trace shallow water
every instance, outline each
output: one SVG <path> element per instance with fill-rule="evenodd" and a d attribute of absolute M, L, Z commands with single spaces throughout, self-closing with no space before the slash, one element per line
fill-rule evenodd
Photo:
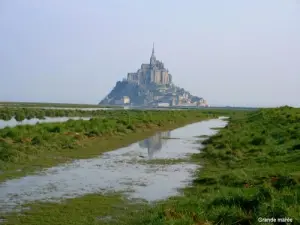
<path fill-rule="evenodd" d="M 3 211 L 11 210 L 15 207 L 26 202 L 41 201 L 56 201 L 63 198 L 73 198 L 81 195 L 98 192 L 115 191 L 127 191 L 129 197 L 136 198 L 142 198 L 149 201 L 164 199 L 170 196 L 178 194 L 178 189 L 188 185 L 192 178 L 193 172 L 200 166 L 198 165 L 186 162 L 173 164 L 162 164 L 144 163 L 153 159 L 178 159 L 186 157 L 190 154 L 199 152 L 199 143 L 194 143 L 199 139 L 195 136 L 206 135 L 214 135 L 217 131 L 210 128 L 223 127 L 228 123 L 220 119 L 215 119 L 196 123 L 171 131 L 158 133 L 152 137 L 117 150 L 105 153 L 99 157 L 91 159 L 77 160 L 72 163 L 65 164 L 45 170 L 36 174 L 17 179 L 9 180 L 0 184 L 0 210 Z"/>
<path fill-rule="evenodd" d="M 0 121 L 0 129 L 7 127 L 14 127 L 18 125 L 34 125 L 38 123 L 48 123 L 61 122 L 65 122 L 71 119 L 76 120 L 80 120 L 80 119 L 84 120 L 88 120 L 91 118 L 89 117 L 45 117 L 45 119 L 40 119 L 34 118 L 27 120 L 29 119 L 26 119 L 20 122 L 16 121 L 15 118 L 11 118 L 13 119 L 7 121 L 1 120 Z"/>

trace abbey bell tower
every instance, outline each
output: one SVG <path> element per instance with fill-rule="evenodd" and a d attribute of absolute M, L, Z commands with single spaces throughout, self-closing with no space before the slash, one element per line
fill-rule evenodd
<path fill-rule="evenodd" d="M 152 53 L 150 59 L 150 64 L 142 64 L 140 69 L 135 73 L 128 73 L 127 76 L 127 81 L 132 82 L 139 84 L 146 85 L 153 83 L 157 84 L 161 84 L 166 85 L 164 84 L 169 84 L 172 82 L 172 78 L 168 71 L 164 66 L 164 65 L 161 61 L 157 60 L 155 56 L 154 43 L 153 44 Z"/>
<path fill-rule="evenodd" d="M 156 61 L 155 53 L 154 48 L 154 44 L 153 42 L 152 54 L 150 58 L 150 63 L 153 67 L 155 65 Z"/>

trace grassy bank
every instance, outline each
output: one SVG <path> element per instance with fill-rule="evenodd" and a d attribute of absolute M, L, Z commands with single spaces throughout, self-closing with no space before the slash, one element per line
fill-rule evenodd
<path fill-rule="evenodd" d="M 6 224 L 54 224 L 58 225 L 67 224 L 117 224 L 130 224 L 133 218 L 137 216 L 135 213 L 138 209 L 139 217 L 143 215 L 147 216 L 149 212 L 149 207 L 144 204 L 136 204 L 124 199 L 121 195 L 111 195 L 94 194 L 68 200 L 63 203 L 56 204 L 54 203 L 35 203 L 28 205 L 32 210 L 19 214 L 6 215 L 1 218 L 7 219 Z M 157 118 L 162 118 L 163 114 L 169 121 L 166 125 L 161 128 L 156 125 L 149 125 L 151 129 L 145 128 L 141 130 L 147 131 L 142 133 L 132 132 L 128 134 L 119 136 L 115 139 L 111 136 L 109 136 L 100 142 L 98 142 L 101 138 L 94 139 L 101 146 L 105 140 L 108 148 L 109 147 L 114 144 L 116 146 L 125 141 L 130 142 L 150 135 L 154 130 L 161 129 L 171 129 L 188 123 L 215 116 L 216 115 L 210 114 L 208 115 L 198 111 L 193 110 L 193 112 L 185 111 L 161 111 L 163 112 L 156 111 L 152 112 L 151 124 L 158 124 Z M 99 148 L 94 145 L 91 140 L 87 138 L 87 143 L 91 144 L 88 148 L 91 155 L 94 154 L 99 154 Z M 181 161 L 180 159 L 178 160 L 170 160 L 166 162 L 161 160 L 154 160 L 154 163 L 160 164 L 161 163 L 177 163 Z M 69 156 L 76 152 L 78 157 L 79 152 L 82 157 L 87 157 L 86 152 L 82 151 L 67 151 Z M 143 112 L 134 112 L 138 115 Z M 148 110 L 145 114 L 151 114 Z M 119 139 L 119 143 L 115 140 Z M 90 148 L 93 145 L 94 149 Z"/>
<path fill-rule="evenodd" d="M 109 215 L 115 216 L 114 212 L 108 212 L 101 208 L 104 206 L 98 203 L 107 197 L 100 195 L 86 196 L 73 200 L 67 201 L 63 204 L 32 204 L 33 208 L 23 216 L 8 216 L 8 224 L 39 224 L 45 221 L 51 225 L 59 225 L 67 223 L 80 225 L 95 224 L 105 224 L 142 225 L 146 224 L 157 225 L 170 224 L 175 225 L 246 224 L 272 224 L 270 223 L 260 223 L 260 218 L 291 218 L 294 224 L 300 224 L 300 166 L 299 162 L 300 156 L 300 109 L 284 107 L 275 109 L 266 109 L 244 115 L 234 115 L 227 127 L 221 130 L 219 134 L 205 141 L 206 146 L 202 153 L 194 155 L 193 159 L 204 164 L 204 168 L 198 171 L 192 187 L 184 189 L 184 197 L 174 197 L 162 202 L 154 207 L 147 206 L 141 207 L 138 211 L 123 200 L 122 204 L 126 206 L 122 212 L 118 211 L 119 221 L 100 221 L 95 219 L 98 214 L 98 209 L 103 212 L 102 216 Z M 111 208 L 112 204 L 107 204 L 107 208 Z"/>
<path fill-rule="evenodd" d="M 46 117 L 93 117 L 106 115 L 110 115 L 110 114 L 103 110 L 85 110 L 75 109 L 77 110 L 71 109 L 45 109 L 41 108 L 23 107 L 0 107 L 0 120 L 9 120 L 14 117 L 17 121 L 21 121 L 25 119 L 30 119 L 34 118 L 43 119 Z"/>
<path fill-rule="evenodd" d="M 40 124 L 34 126 L 26 125 L 13 128 L 5 128 L 0 130 L 0 169 L 2 172 L 0 175 L 0 181 L 6 179 L 23 175 L 29 172 L 70 160 L 80 158 L 88 158 L 98 155 L 102 152 L 112 150 L 124 146 L 152 135 L 155 131 L 171 129 L 190 123 L 214 117 L 214 114 L 209 114 L 196 111 L 112 111 L 110 112 L 103 112 L 104 117 L 93 118 L 88 121 L 69 121 L 64 123 Z"/>
<path fill-rule="evenodd" d="M 125 224 L 122 222 L 128 221 L 128 219 L 132 217 L 131 213 L 138 212 L 147 207 L 145 202 L 139 200 L 132 202 L 127 201 L 122 194 L 123 193 L 109 193 L 104 195 L 100 194 L 89 194 L 79 198 L 69 199 L 61 203 L 36 203 L 24 205 L 32 210 L 26 211 L 20 215 L 20 213 L 13 213 L 9 215 L 0 216 L 0 224 L 11 225 L 45 225 L 43 224 L 52 225 L 90 225 Z"/>
<path fill-rule="evenodd" d="M 275 109 L 266 109 L 251 113 L 247 117 L 232 118 L 228 126 L 217 135 L 205 141 L 207 145 L 202 154 L 198 154 L 194 157 L 205 164 L 204 169 L 199 171 L 192 187 L 185 189 L 185 196 L 173 198 L 173 201 L 165 201 L 162 205 L 146 211 L 141 215 L 137 214 L 124 224 L 180 224 L 184 225 L 197 224 L 260 224 L 260 218 L 291 218 L 294 224 L 300 224 L 300 166 L 299 162 L 300 156 L 300 109 L 284 107 Z"/>
<path fill-rule="evenodd" d="M 100 110 L 88 110 L 81 110 L 79 106 L 75 111 L 74 109 L 54 109 L 56 108 L 50 109 L 41 108 L 27 107 L 0 107 L 0 120 L 9 120 L 14 117 L 17 121 L 21 121 L 25 119 L 29 119 L 36 118 L 43 119 L 46 117 L 91 117 L 112 116 L 116 116 L 116 113 L 123 113 L 121 108 L 116 108 L 112 111 Z M 244 112 L 250 110 L 240 110 L 238 111 L 222 109 L 197 108 L 196 108 L 194 109 L 182 109 L 184 110 L 188 110 L 189 112 L 194 111 L 200 111 L 206 114 L 211 114 L 223 116 L 230 115 L 240 114 Z M 132 111 L 140 111 L 143 109 L 138 109 L 136 110 L 129 110 Z M 164 110 L 170 111 L 166 109 L 162 109 L 159 111 L 166 111 Z M 121 111 L 122 112 L 111 112 L 113 111 Z M 156 109 L 156 111 L 158 110 L 160 109 Z M 145 110 L 148 111 L 150 110 Z"/>
<path fill-rule="evenodd" d="M 108 108 L 112 108 L 117 107 L 119 106 L 107 106 L 103 105 L 87 104 L 80 104 L 62 103 L 49 103 L 31 102 L 0 102 L 0 106 L 9 107 L 54 107 L 73 108 L 104 108 L 102 107 Z"/>

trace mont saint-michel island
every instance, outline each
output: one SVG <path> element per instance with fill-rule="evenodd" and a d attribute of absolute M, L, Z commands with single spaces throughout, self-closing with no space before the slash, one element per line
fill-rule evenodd
<path fill-rule="evenodd" d="M 112 91 L 98 104 L 103 105 L 120 105 L 156 107 L 183 106 L 206 107 L 208 102 L 201 97 L 195 96 L 186 90 L 175 85 L 172 80 L 172 76 L 165 67 L 162 61 L 157 60 L 155 55 L 154 44 L 153 45 L 152 52 L 149 64 L 143 63 L 137 72 L 129 72 L 126 79 L 125 77 L 122 81 L 118 81 Z"/>

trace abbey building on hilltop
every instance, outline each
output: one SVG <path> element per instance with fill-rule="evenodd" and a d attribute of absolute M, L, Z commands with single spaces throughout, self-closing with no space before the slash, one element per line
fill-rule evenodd
<path fill-rule="evenodd" d="M 115 86 L 110 92 L 99 104 L 106 105 L 140 106 L 155 107 L 183 106 L 186 107 L 198 107 L 206 105 L 203 98 L 191 94 L 191 93 L 180 87 L 175 85 L 169 72 L 164 66 L 164 64 L 155 58 L 154 43 L 149 64 L 142 64 L 140 69 L 139 69 L 134 73 L 128 73 L 126 78 L 121 81 L 117 81 Z"/>
<path fill-rule="evenodd" d="M 152 54 L 150 58 L 150 64 L 142 64 L 140 69 L 135 73 L 128 73 L 127 76 L 127 81 L 139 84 L 145 85 L 153 83 L 158 84 L 171 84 L 172 82 L 172 78 L 171 73 L 170 75 L 168 71 L 164 66 L 164 64 L 160 61 L 156 60 L 154 49 L 154 43 L 153 45 Z"/>

